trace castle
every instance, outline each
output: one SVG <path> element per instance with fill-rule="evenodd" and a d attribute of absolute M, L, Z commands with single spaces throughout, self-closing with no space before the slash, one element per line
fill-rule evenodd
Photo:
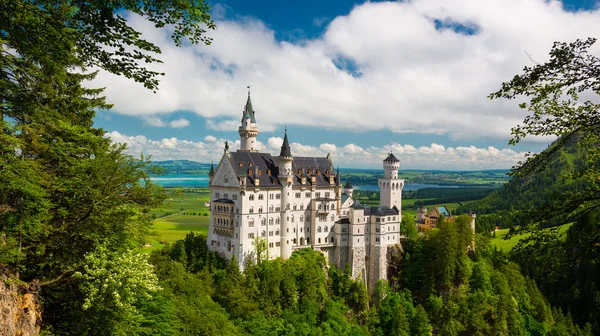
<path fill-rule="evenodd" d="M 256 140 L 259 131 L 249 92 L 239 129 L 241 146 L 239 150 L 231 152 L 226 141 L 223 155 L 215 171 L 211 168 L 210 179 L 210 220 L 207 244 L 209 249 L 230 260 L 235 257 L 242 269 L 247 259 L 256 257 L 257 237 L 266 242 L 268 258 L 289 258 L 293 251 L 309 247 L 322 252 L 330 264 L 343 268 L 349 264 L 353 278 L 361 278 L 371 291 L 378 280 L 387 278 L 387 250 L 400 242 L 401 203 L 404 180 L 398 178 L 399 160 L 391 153 L 383 160 L 384 176 L 379 178 L 380 206 L 364 206 L 352 198 L 353 188 L 349 183 L 342 187 L 339 170 L 335 172 L 333 163 L 329 154 L 325 157 L 295 157 L 291 150 L 286 129 L 279 156 L 258 152 Z"/>

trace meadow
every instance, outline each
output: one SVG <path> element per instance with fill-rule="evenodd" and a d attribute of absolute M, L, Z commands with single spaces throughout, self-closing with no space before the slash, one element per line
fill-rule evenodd
<path fill-rule="evenodd" d="M 529 237 L 531 233 L 526 233 L 514 236 L 509 239 L 504 239 L 510 230 L 508 229 L 498 229 L 495 233 L 495 237 L 490 238 L 490 244 L 496 247 L 503 252 L 507 253 L 511 251 L 517 244 L 520 240 Z M 562 240 L 566 238 L 566 233 L 568 229 L 572 226 L 572 223 L 561 226 L 559 230 L 559 235 Z"/>
<path fill-rule="evenodd" d="M 156 209 L 151 213 L 156 217 L 151 228 L 152 234 L 147 237 L 145 246 L 141 249 L 143 253 L 148 253 L 155 249 L 159 248 L 166 243 L 171 243 L 183 238 L 192 231 L 197 234 L 207 234 L 209 222 L 209 209 L 204 204 L 210 199 L 208 189 L 204 188 L 199 188 L 185 189 L 177 188 L 165 189 L 167 197 L 161 208 Z"/>

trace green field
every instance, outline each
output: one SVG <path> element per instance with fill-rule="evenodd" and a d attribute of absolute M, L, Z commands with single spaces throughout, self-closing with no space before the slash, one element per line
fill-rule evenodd
<path fill-rule="evenodd" d="M 510 252 L 517 244 L 520 240 L 530 236 L 530 233 L 523 234 L 514 236 L 510 239 L 503 239 L 508 233 L 510 229 L 498 229 L 496 232 L 496 237 L 492 237 L 490 240 L 490 244 L 497 247 L 499 249 L 504 252 Z M 572 224 L 566 224 L 561 227 L 559 233 L 559 234 L 563 240 L 566 235 L 566 231 L 570 228 Z"/>
<path fill-rule="evenodd" d="M 152 231 L 152 235 L 147 237 L 146 246 L 141 249 L 143 253 L 148 253 L 153 250 L 159 248 L 165 243 L 171 243 L 184 238 L 190 232 L 206 234 L 208 232 L 209 218 L 209 209 L 204 204 L 209 200 L 210 196 L 208 190 L 197 189 L 190 192 L 182 192 L 187 189 L 166 189 L 167 197 L 162 207 L 151 212 L 157 217 L 151 226 Z"/>

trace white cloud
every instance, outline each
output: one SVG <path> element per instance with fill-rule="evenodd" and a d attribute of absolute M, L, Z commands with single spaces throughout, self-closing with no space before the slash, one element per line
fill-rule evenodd
<path fill-rule="evenodd" d="M 169 126 L 172 128 L 184 128 L 190 125 L 190 121 L 186 119 L 182 118 L 176 120 L 174 120 L 169 123 Z"/>
<path fill-rule="evenodd" d="M 390 143 L 384 146 L 363 148 L 354 144 L 348 144 L 343 146 L 326 143 L 322 144 L 318 147 L 304 145 L 299 143 L 291 143 L 292 156 L 325 156 L 330 153 L 335 166 L 363 168 L 381 168 L 383 159 L 387 157 L 388 153 L 393 152 L 400 159 L 402 168 L 407 169 L 473 170 L 484 169 L 497 169 L 510 168 L 518 161 L 524 158 L 525 152 L 517 152 L 510 148 L 498 149 L 494 147 L 480 148 L 474 146 L 446 147 L 434 143 L 429 146 L 422 146 L 418 148 L 407 144 Z M 142 136 L 128 136 L 115 131 L 105 134 L 115 142 L 127 144 L 129 153 L 138 157 L 141 153 L 152 156 L 154 161 L 177 159 L 182 159 L 203 162 L 219 161 L 223 154 L 225 140 L 229 142 L 231 151 L 237 150 L 240 145 L 239 140 L 215 139 L 212 135 L 205 138 L 206 142 L 197 142 L 172 138 L 166 138 L 158 140 L 152 140 Z M 283 140 L 278 137 L 270 137 L 266 146 L 259 141 L 257 145 L 260 151 L 269 152 L 273 155 L 278 155 Z M 330 150 L 335 147 L 335 151 Z"/>
<path fill-rule="evenodd" d="M 204 140 L 208 142 L 214 142 L 218 139 L 217 138 L 211 135 L 208 135 L 204 137 Z"/>
<path fill-rule="evenodd" d="M 165 127 L 166 125 L 167 124 L 158 117 L 145 117 L 144 119 L 143 117 L 144 123 L 144 125 L 152 127 Z"/>
<path fill-rule="evenodd" d="M 545 60 L 554 41 L 572 41 L 600 31 L 600 11 L 566 13 L 558 0 L 416 0 L 403 2 L 367 2 L 354 8 L 348 15 L 333 18 L 319 37 L 292 43 L 277 41 L 274 33 L 261 21 L 251 18 L 224 21 L 224 8 L 215 7 L 218 30 L 209 33 L 214 39 L 212 45 L 177 48 L 168 42 L 169 31 L 154 29 L 152 25 L 131 14 L 129 19 L 132 25 L 144 32 L 144 37 L 159 44 L 164 49 L 160 57 L 165 62 L 152 68 L 166 74 L 156 95 L 132 81 L 101 72 L 93 84 L 104 87 L 115 112 L 143 117 L 186 110 L 211 119 L 206 124 L 209 129 L 236 131 L 245 101 L 245 85 L 252 84 L 253 103 L 261 130 L 271 130 L 280 125 L 301 125 L 359 131 L 386 129 L 400 133 L 408 132 L 446 134 L 459 139 L 482 137 L 504 139 L 509 137 L 510 129 L 525 118 L 516 101 L 490 101 L 486 97 L 525 66 L 533 64 L 529 57 L 540 62 Z M 465 35 L 449 29 L 436 30 L 434 20 L 468 24 L 477 28 L 477 35 Z M 358 76 L 335 65 L 348 63 Z M 447 152 L 450 148 L 430 148 Z"/>

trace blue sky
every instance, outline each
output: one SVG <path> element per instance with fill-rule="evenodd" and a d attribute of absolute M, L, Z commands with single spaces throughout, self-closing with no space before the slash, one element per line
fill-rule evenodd
<path fill-rule="evenodd" d="M 166 41 L 167 32 L 151 29 L 146 22 L 133 15 L 129 17 L 131 24 L 162 47 L 164 64 L 157 68 L 167 73 L 157 95 L 151 95 L 137 84 L 106 74 L 99 74 L 98 85 L 107 87 L 108 100 L 116 105 L 111 111 L 100 111 L 95 120 L 115 141 L 129 143 L 131 154 L 150 153 L 157 159 L 186 159 L 205 162 L 221 159 L 223 141 L 227 139 L 235 145 L 237 124 L 246 98 L 246 85 L 252 85 L 252 97 L 264 151 L 275 152 L 281 140 L 284 125 L 288 126 L 292 148 L 299 155 L 322 155 L 330 152 L 339 165 L 350 167 L 379 167 L 381 155 L 393 149 L 407 168 L 438 169 L 471 169 L 510 168 L 525 151 L 541 151 L 552 139 L 528 139 L 515 148 L 507 144 L 511 128 L 526 116 L 513 102 L 487 101 L 486 95 L 517 73 L 529 62 L 528 55 L 543 61 L 553 41 L 587 37 L 600 20 L 595 1 L 490 0 L 489 6 L 477 6 L 465 0 L 422 0 L 400 3 L 383 2 L 311 1 L 228 1 L 213 3 L 213 16 L 219 29 L 208 34 L 215 39 L 211 46 L 187 46 L 177 49 Z"/>

